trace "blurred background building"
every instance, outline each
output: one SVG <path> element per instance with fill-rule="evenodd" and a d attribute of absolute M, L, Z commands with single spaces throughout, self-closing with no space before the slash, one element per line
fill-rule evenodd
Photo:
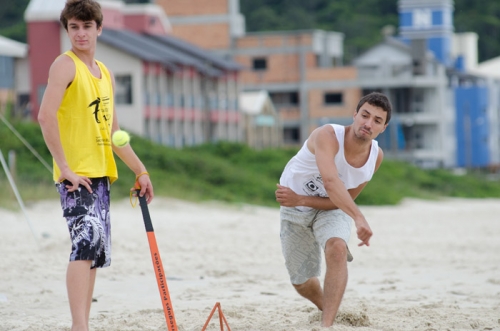
<path fill-rule="evenodd" d="M 452 0 L 400 0 L 396 2 L 399 14 L 399 26 L 383 28 L 384 40 L 357 57 L 349 65 L 344 64 L 344 35 L 340 32 L 317 30 L 245 32 L 245 20 L 239 9 L 239 0 L 157 0 L 147 4 L 125 4 L 121 1 L 100 1 L 105 11 L 104 32 L 100 38 L 96 57 L 106 63 L 116 76 L 117 107 L 122 125 L 128 130 L 163 144 L 177 147 L 219 140 L 243 141 L 252 146 L 299 146 L 315 128 L 327 123 L 350 124 L 358 101 L 364 95 L 372 91 L 379 91 L 388 95 L 395 109 L 389 127 L 378 139 L 387 156 L 412 162 L 422 167 L 488 167 L 500 164 L 500 57 L 478 64 L 477 44 L 478 36 L 475 32 L 455 33 L 453 22 L 454 4 Z M 57 21 L 65 0 L 32 0 L 24 14 L 28 25 L 29 65 L 25 55 L 14 56 L 19 63 L 15 76 L 18 103 L 27 105 L 35 119 L 46 82 L 49 66 L 57 55 L 70 47 L 63 30 Z M 272 121 L 272 132 L 281 132 L 280 138 L 258 142 L 254 139 L 264 123 L 269 126 Z M 241 100 L 258 99 L 263 92 L 267 101 L 263 107 L 249 107 Z M 29 89 L 29 104 L 26 94 Z"/>
<path fill-rule="evenodd" d="M 245 117 L 245 126 L 244 130 L 245 134 L 245 140 L 249 146 L 258 149 L 273 147 L 278 147 L 283 145 L 283 128 L 280 117 L 267 91 L 262 90 L 254 92 L 241 92 L 239 98 L 239 105 Z"/>
<path fill-rule="evenodd" d="M 120 1 L 100 1 L 104 12 L 103 33 L 98 39 L 96 58 L 104 62 L 115 75 L 116 83 L 116 107 L 121 125 L 131 132 L 165 145 L 179 147 L 221 140 L 242 141 L 242 118 L 237 102 L 240 86 L 239 77 L 240 65 L 230 60 L 224 59 L 171 35 L 169 22 L 162 8 L 153 4 L 127 5 Z M 27 8 L 25 18 L 27 22 L 31 83 L 32 117 L 36 119 L 47 80 L 49 67 L 57 56 L 71 47 L 64 28 L 59 25 L 59 16 L 66 0 L 31 0 Z"/>
<path fill-rule="evenodd" d="M 8 103 L 13 103 L 18 105 L 16 109 L 22 117 L 24 113 L 29 113 L 29 82 L 28 63 L 27 58 L 28 48 L 26 44 L 22 43 L 0 36 L 0 110 L 5 109 Z"/>
<path fill-rule="evenodd" d="M 454 4 L 452 0 L 398 0 L 399 26 L 384 28 L 385 40 L 358 57 L 347 67 L 343 62 L 343 33 L 319 30 L 303 31 L 272 31 L 257 33 L 245 33 L 244 23 L 234 1 L 218 0 L 219 6 L 205 8 L 202 0 L 191 0 L 193 13 L 184 7 L 182 14 L 176 9 L 187 3 L 182 0 L 155 1 L 161 4 L 169 16 L 170 11 L 178 18 L 172 22 L 172 30 L 191 42 L 213 50 L 245 66 L 241 74 L 242 90 L 247 91 L 267 90 L 283 122 L 283 141 L 289 145 L 300 145 L 314 128 L 329 122 L 349 124 L 359 98 L 372 91 L 379 91 L 388 95 L 394 106 L 393 120 L 384 134 L 379 137 L 380 144 L 389 157 L 402 159 L 424 167 L 484 167 L 500 163 L 500 132 L 499 79 L 491 76 L 494 70 L 483 69 L 487 64 L 477 64 L 477 34 L 471 32 L 458 34 L 454 32 L 453 20 Z M 186 33 L 186 24 L 209 24 L 217 18 L 226 22 L 225 35 L 220 38 L 221 28 L 217 37 L 199 40 L 197 33 Z M 220 40 L 229 45 L 225 50 Z"/>

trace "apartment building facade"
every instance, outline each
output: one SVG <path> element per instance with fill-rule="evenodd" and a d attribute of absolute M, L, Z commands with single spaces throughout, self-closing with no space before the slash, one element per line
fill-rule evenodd
<path fill-rule="evenodd" d="M 241 90 L 246 91 L 254 91 L 267 90 L 280 116 L 283 126 L 283 140 L 286 145 L 297 145 L 303 142 L 312 130 L 320 125 L 334 121 L 349 124 L 362 91 L 353 83 L 356 79 L 356 68 L 343 66 L 343 34 L 318 30 L 268 32 L 258 33 L 245 33 L 244 18 L 239 12 L 239 0 L 216 0 L 209 6 L 204 0 L 156 0 L 155 2 L 164 8 L 172 25 L 172 33 L 223 56 L 234 60 L 244 67 L 241 73 Z"/>
<path fill-rule="evenodd" d="M 452 0 L 399 0 L 398 5 L 400 21 L 399 36 L 395 37 L 388 36 L 384 42 L 375 46 L 354 61 L 358 71 L 359 83 L 365 93 L 371 90 L 377 90 L 386 93 L 392 100 L 395 112 L 392 122 L 387 131 L 378 138 L 379 142 L 389 157 L 403 159 L 425 167 L 452 167 L 483 168 L 500 163 L 499 132 L 500 107 L 498 102 L 500 82 L 475 72 L 477 65 L 477 35 L 473 33 L 454 33 L 453 14 L 454 8 Z"/>
<path fill-rule="evenodd" d="M 363 92 L 378 91 L 388 95 L 393 105 L 393 111 L 391 122 L 385 132 L 379 136 L 378 141 L 387 156 L 393 158 L 397 158 L 415 163 L 423 167 L 454 166 L 456 157 L 456 141 L 454 132 L 455 112 L 451 89 L 448 85 L 448 77 L 445 66 L 436 60 L 427 49 L 421 50 L 424 54 L 421 58 L 422 66 L 417 67 L 411 47 L 397 39 L 388 36 L 384 42 L 372 48 L 354 61 L 358 74 L 358 83 Z"/>
<path fill-rule="evenodd" d="M 361 91 L 354 83 L 357 77 L 356 68 L 342 66 L 343 35 L 339 33 L 317 30 L 295 31 L 252 33 L 248 33 L 243 37 L 237 38 L 232 53 L 235 60 L 247 69 L 240 74 L 245 90 L 267 90 L 283 122 L 283 136 L 285 144 L 294 145 L 302 143 L 315 128 L 326 123 L 333 122 L 350 123 L 358 101 L 361 96 Z"/>

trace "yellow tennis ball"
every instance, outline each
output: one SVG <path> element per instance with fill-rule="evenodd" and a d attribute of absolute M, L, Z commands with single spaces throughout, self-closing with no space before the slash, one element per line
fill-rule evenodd
<path fill-rule="evenodd" d="M 129 134 L 126 131 L 122 130 L 118 130 L 114 132 L 112 136 L 112 141 L 114 145 L 120 148 L 127 146 L 129 144 L 130 138 Z"/>

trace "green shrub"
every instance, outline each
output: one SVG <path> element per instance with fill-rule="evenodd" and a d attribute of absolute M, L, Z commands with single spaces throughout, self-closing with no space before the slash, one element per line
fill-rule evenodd
<path fill-rule="evenodd" d="M 282 171 L 289 159 L 297 152 L 297 148 L 281 148 L 254 150 L 243 144 L 226 142 L 189 147 L 180 150 L 155 144 L 145 139 L 133 135 L 131 143 L 135 151 L 147 167 L 153 181 L 156 195 L 167 196 L 196 201 L 215 200 L 271 206 L 278 206 L 275 200 L 274 193 Z M 500 182 L 487 180 L 485 175 L 480 173 L 458 176 L 445 169 L 423 170 L 410 164 L 386 159 L 370 182 L 356 200 L 359 205 L 396 205 L 405 197 L 432 199 L 441 196 L 464 197 L 500 197 Z M 57 197 L 51 175 L 42 164 L 4 124 L 0 122 L 0 147 L 5 158 L 10 150 L 15 151 L 17 158 L 16 181 L 23 199 L 32 200 Z M 52 164 L 52 159 L 43 140 L 40 128 L 36 123 L 26 122 L 16 122 L 14 127 L 35 149 L 47 163 Z M 129 196 L 129 189 L 133 186 L 135 176 L 120 159 L 116 157 L 120 179 L 113 186 L 112 198 L 119 199 Z M 0 199 L 2 207 L 16 204 L 11 190 L 4 190 L 0 194 Z M 9 186 L 3 170 L 0 176 L 0 185 Z"/>

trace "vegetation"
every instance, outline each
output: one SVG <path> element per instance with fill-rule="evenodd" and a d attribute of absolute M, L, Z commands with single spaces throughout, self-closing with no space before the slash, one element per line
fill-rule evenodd
<path fill-rule="evenodd" d="M 24 21 L 24 12 L 30 0 L 18 0 L 14 1 L 8 0 L 0 0 L 0 35 L 22 42 L 26 42 L 26 25 Z"/>
<path fill-rule="evenodd" d="M 192 200 L 214 200 L 275 206 L 274 195 L 275 185 L 286 162 L 297 151 L 293 149 L 272 149 L 256 151 L 240 144 L 220 143 L 177 150 L 157 145 L 138 137 L 133 137 L 132 146 L 147 165 L 153 178 L 157 194 Z M 345 33 L 346 60 L 351 59 L 381 40 L 380 30 L 387 25 L 398 26 L 397 0 L 339 0 L 335 1 L 319 0 L 240 0 L 242 14 L 246 17 L 247 31 L 306 29 L 317 28 Z M 435 198 L 441 196 L 474 197 L 500 197 L 500 183 L 486 180 L 483 174 L 471 174 L 464 176 L 457 176 L 445 170 L 426 171 L 405 163 L 386 160 L 377 174 L 358 199 L 359 204 L 397 204 L 403 197 Z M 455 0 L 455 28 L 456 32 L 473 31 L 479 34 L 479 59 L 482 61 L 500 55 L 500 1 L 494 0 L 475 1 L 465 0 Z M 17 154 L 16 181 L 22 197 L 27 201 L 45 198 L 57 198 L 50 174 L 25 146 L 0 122 L 0 147 L 4 156 L 11 150 Z M 30 0 L 0 0 L 0 35 L 26 42 L 26 27 L 22 16 Z M 18 122 L 16 127 L 24 138 L 51 164 L 51 158 L 43 141 L 39 126 L 34 123 Z M 118 160 L 120 179 L 114 186 L 114 198 L 122 198 L 126 196 L 135 176 Z M 13 205 L 14 195 L 10 189 L 5 189 L 0 192 L 0 205 Z M 2 170 L 0 176 L 0 186 L 10 187 Z M 146 0 L 127 0 L 127 2 L 149 2 Z"/>
<path fill-rule="evenodd" d="M 260 151 L 253 150 L 246 145 L 224 142 L 193 147 L 178 150 L 155 144 L 147 140 L 132 136 L 131 145 L 147 166 L 153 180 L 156 194 L 194 201 L 216 200 L 234 203 L 244 203 L 277 207 L 274 196 L 275 186 L 287 161 L 296 153 L 296 149 L 268 149 Z M 358 203 L 364 205 L 390 205 L 399 203 L 404 197 L 411 197 L 433 199 L 443 196 L 462 197 L 493 197 L 500 198 L 500 182 L 487 180 L 484 175 L 476 174 L 457 176 L 446 170 L 424 170 L 402 162 L 385 160 L 376 175 L 357 199 Z M 15 151 L 17 161 L 16 172 L 16 181 L 21 196 L 25 202 L 42 199 L 58 198 L 50 173 L 41 163 L 8 128 L 4 123 L 0 121 L 0 131 L 1 151 L 6 159 L 8 151 Z M 29 122 L 16 122 L 14 127 L 50 165 L 51 158 L 43 140 L 40 128 L 37 124 Z M 119 199 L 127 197 L 134 180 L 134 174 L 117 158 L 120 178 L 113 186 L 113 199 Z M 0 207 L 16 206 L 15 198 L 3 170 L 0 174 L 0 185 L 6 189 L 0 191 Z"/>
<path fill-rule="evenodd" d="M 345 51 L 346 63 L 382 40 L 381 29 L 387 25 L 398 26 L 398 13 L 397 0 L 338 0 L 334 1 L 326 0 L 311 0 L 307 1 L 295 0 L 240 0 L 241 12 L 245 16 L 247 31 L 291 30 L 310 29 L 321 29 L 345 33 Z M 478 43 L 479 62 L 484 61 L 500 55 L 500 1 L 496 0 L 473 1 L 469 0 L 454 0 L 454 23 L 456 32 L 476 32 L 480 37 Z"/>
<path fill-rule="evenodd" d="M 345 33 L 345 61 L 348 65 L 351 60 L 382 40 L 381 29 L 389 24 L 398 27 L 397 0 L 337 0 L 333 1 L 325 0 L 240 0 L 241 13 L 245 16 L 247 31 L 291 30 L 304 29 L 321 29 Z M 469 0 L 454 0 L 454 23 L 456 32 L 476 32 L 480 37 L 478 42 L 479 62 L 484 61 L 500 55 L 500 1 L 494 0 L 473 1 Z M 26 42 L 26 26 L 24 22 L 23 15 L 30 0 L 0 0 L 0 34 L 19 41 Z M 128 3 L 147 3 L 153 1 L 147 0 L 124 0 Z"/>

